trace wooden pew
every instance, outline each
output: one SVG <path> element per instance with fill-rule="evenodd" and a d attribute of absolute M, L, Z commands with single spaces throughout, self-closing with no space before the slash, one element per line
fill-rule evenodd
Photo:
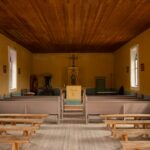
<path fill-rule="evenodd" d="M 105 120 L 104 123 L 105 121 L 105 125 L 106 123 L 108 128 L 109 127 L 113 129 L 117 128 L 116 127 L 116 125 L 130 125 L 128 124 L 133 125 L 139 127 L 141 125 L 142 125 L 144 129 L 145 127 L 146 129 L 147 125 L 150 125 L 150 120 Z"/>
<path fill-rule="evenodd" d="M 35 126 L 40 127 L 40 126 L 43 122 L 43 120 L 41 119 L 28 119 L 14 118 L 0 118 L 0 122 L 1 124 L 5 124 L 10 123 L 15 125 L 16 124 L 23 123 L 32 124 L 32 126 Z"/>
<path fill-rule="evenodd" d="M 121 141 L 122 147 L 123 145 L 123 150 L 143 150 L 145 148 L 149 148 L 150 150 L 150 141 Z"/>
<path fill-rule="evenodd" d="M 8 99 L 0 101 L 0 113 L 3 114 L 46 114 L 56 116 L 56 120 L 59 124 L 60 120 L 61 104 L 60 98 L 61 100 L 61 97 L 59 96 L 22 96 L 18 97 L 15 97 Z"/>
<path fill-rule="evenodd" d="M 85 105 L 86 121 L 87 124 L 89 121 L 89 116 L 104 114 L 110 114 L 114 113 L 118 114 L 122 113 L 121 114 L 124 112 L 123 107 L 123 103 L 119 101 L 115 101 L 111 102 L 111 104 L 110 103 L 109 101 L 105 101 L 93 100 L 86 100 Z M 110 106 L 110 104 L 111 105 L 111 109 Z"/>
<path fill-rule="evenodd" d="M 136 96 L 124 95 L 98 95 L 100 96 L 94 95 L 96 96 L 86 96 L 89 98 L 95 100 L 103 100 L 101 101 L 106 100 L 104 101 L 109 100 L 114 100 L 112 99 L 118 100 L 122 99 L 131 100 L 137 100 L 137 97 Z"/>
<path fill-rule="evenodd" d="M 127 141 L 128 141 L 129 134 L 130 135 L 147 135 L 145 136 L 150 135 L 150 129 L 113 129 L 112 131 L 112 135 L 115 137 L 121 137 L 122 140 Z"/>
<path fill-rule="evenodd" d="M 100 118 L 104 118 L 106 120 L 110 120 L 117 119 L 115 120 L 120 119 L 124 119 L 122 120 L 128 119 L 132 119 L 133 118 L 135 120 L 139 119 L 139 120 L 143 119 L 148 118 L 150 119 L 150 114 L 109 114 L 107 115 L 100 115 Z"/>
<path fill-rule="evenodd" d="M 0 143 L 8 144 L 12 144 L 12 146 L 11 150 L 19 150 L 19 146 L 20 144 L 24 144 L 29 142 L 29 138 L 28 137 L 24 137 L 12 136 L 0 136 Z"/>
<path fill-rule="evenodd" d="M 108 96 L 108 99 L 107 96 L 85 96 L 85 110 L 86 118 L 86 122 L 87 124 L 89 120 L 89 116 L 95 115 L 106 114 L 124 114 L 128 113 L 135 114 L 149 114 L 150 112 L 150 101 L 139 101 L 141 100 L 126 97 L 122 97 Z"/>
<path fill-rule="evenodd" d="M 0 134 L 9 132 L 9 131 L 13 132 L 11 131 L 19 131 L 23 132 L 23 136 L 31 136 L 32 133 L 36 133 L 34 132 L 39 128 L 32 126 L 0 126 Z"/>
<path fill-rule="evenodd" d="M 48 117 L 48 114 L 0 114 L 0 118 L 8 118 L 6 117 L 13 118 L 26 118 L 39 119 L 43 119 Z"/>

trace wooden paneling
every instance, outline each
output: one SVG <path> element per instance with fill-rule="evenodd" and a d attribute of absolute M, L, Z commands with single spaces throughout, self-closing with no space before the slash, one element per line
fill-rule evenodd
<path fill-rule="evenodd" d="M 10 38 L 24 46 L 33 52 L 90 52 L 111 52 L 115 50 L 137 35 L 145 30 L 150 27 L 150 0 L 13 0 L 0 0 L 0 32 Z"/>

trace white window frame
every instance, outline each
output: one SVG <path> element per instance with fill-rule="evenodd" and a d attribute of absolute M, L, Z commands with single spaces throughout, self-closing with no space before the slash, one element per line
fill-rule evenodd
<path fill-rule="evenodd" d="M 131 46 L 130 53 L 130 84 L 131 88 L 138 88 L 139 86 L 139 46 L 138 44 L 136 45 L 132 47 Z"/>
<path fill-rule="evenodd" d="M 8 57 L 9 71 L 9 91 L 11 92 L 16 90 L 17 88 L 17 53 L 15 49 L 9 46 L 8 47 Z"/>

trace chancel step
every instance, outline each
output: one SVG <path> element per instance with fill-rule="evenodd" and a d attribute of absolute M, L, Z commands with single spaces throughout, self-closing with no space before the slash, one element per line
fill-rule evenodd
<path fill-rule="evenodd" d="M 80 116 L 76 117 L 64 117 L 62 121 L 64 123 L 85 123 L 85 117 L 83 116 L 78 117 Z"/>
<path fill-rule="evenodd" d="M 68 122 L 69 124 L 70 120 L 72 122 L 81 123 L 85 123 L 85 117 L 84 108 L 82 104 L 80 105 L 64 105 L 63 117 L 62 121 L 67 123 Z"/>
<path fill-rule="evenodd" d="M 83 112 L 83 109 L 77 109 L 73 108 L 75 109 L 68 108 L 63 110 L 65 111 L 63 112 Z"/>
<path fill-rule="evenodd" d="M 79 116 L 84 115 L 83 111 L 66 111 L 62 114 L 66 115 Z"/>
<path fill-rule="evenodd" d="M 83 111 L 83 105 L 64 105 L 64 111 Z"/>
<path fill-rule="evenodd" d="M 85 117 L 83 116 L 79 116 L 81 117 L 64 117 L 63 120 L 85 120 Z"/>

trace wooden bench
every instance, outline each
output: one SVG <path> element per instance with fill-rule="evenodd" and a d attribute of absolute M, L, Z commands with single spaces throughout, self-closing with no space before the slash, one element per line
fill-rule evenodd
<path fill-rule="evenodd" d="M 137 127 L 139 127 L 139 125 L 142 125 L 144 129 L 145 127 L 146 129 L 147 125 L 150 125 L 150 120 L 105 120 L 106 121 L 104 121 L 106 125 L 107 123 L 107 127 L 114 129 L 117 127 L 115 126 L 120 124 L 121 125 L 129 125 L 129 124 L 133 125 Z"/>
<path fill-rule="evenodd" d="M 127 119 L 131 119 L 138 120 L 139 119 L 140 120 L 145 118 L 149 118 L 150 120 L 150 114 L 110 114 L 108 115 L 100 115 L 100 118 L 104 118 L 106 120 L 119 119 L 123 119 L 123 120 Z"/>
<path fill-rule="evenodd" d="M 127 141 L 128 141 L 128 136 L 131 135 L 150 135 L 150 129 L 113 129 L 112 131 L 112 135 L 115 137 L 121 137 L 122 140 Z"/>
<path fill-rule="evenodd" d="M 42 125 L 43 120 L 41 119 L 26 119 L 16 118 L 18 119 L 14 118 L 0 118 L 0 122 L 1 124 L 5 124 L 10 123 L 15 125 L 16 124 L 23 123 L 32 124 L 32 126 L 35 126 L 40 127 L 41 123 Z"/>
<path fill-rule="evenodd" d="M 0 114 L 0 118 L 7 118 L 5 117 L 14 118 L 26 118 L 39 119 L 43 119 L 48 117 L 48 114 Z"/>
<path fill-rule="evenodd" d="M 12 144 L 12 150 L 19 150 L 19 146 L 20 144 L 24 144 L 29 142 L 29 138 L 28 137 L 24 137 L 12 136 L 0 136 L 0 143 L 8 144 Z"/>
<path fill-rule="evenodd" d="M 123 150 L 143 150 L 145 148 L 149 148 L 150 150 L 150 141 L 121 141 L 122 147 L 123 145 Z"/>
<path fill-rule="evenodd" d="M 135 114 L 150 114 L 150 101 L 143 101 L 126 96 L 84 96 L 85 106 L 86 122 L 87 124 L 90 119 L 89 116 L 104 114 L 128 114 L 126 113 Z"/>
<path fill-rule="evenodd" d="M 31 136 L 31 135 L 33 132 L 34 134 L 37 129 L 37 127 L 31 126 L 0 126 L 0 134 L 9 132 L 9 131 L 13 132 L 11 131 L 19 131 L 23 132 L 23 136 Z"/>

